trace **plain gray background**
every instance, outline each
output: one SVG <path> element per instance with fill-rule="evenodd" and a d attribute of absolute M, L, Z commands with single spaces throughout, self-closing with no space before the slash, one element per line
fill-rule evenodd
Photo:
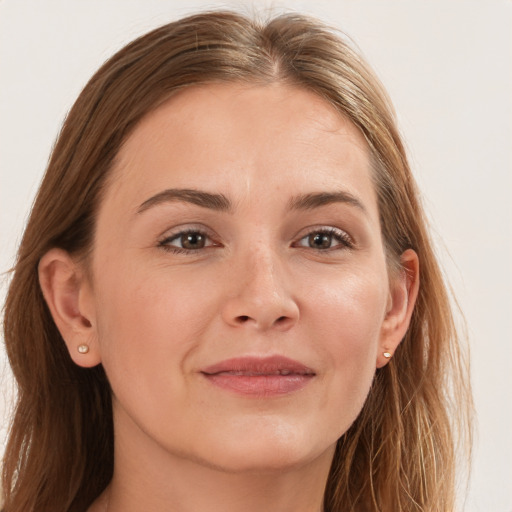
<path fill-rule="evenodd" d="M 151 0 L 0 0 L 0 272 L 5 272 L 12 264 L 16 247 L 51 148 L 65 114 L 84 85 L 101 63 L 128 41 L 154 27 L 200 9 L 230 7 L 249 13 L 288 9 L 310 13 L 347 32 L 359 46 L 384 83 L 395 104 L 413 168 L 422 191 L 446 275 L 467 318 L 478 425 L 478 434 L 468 498 L 462 510 L 473 512 L 512 512 L 512 297 L 512 2 L 508 0 L 374 0 L 232 1 L 222 2 Z M 0 454 L 13 395 L 10 371 L 0 348 Z M 0 298 L 2 304 L 8 277 L 1 277 Z"/>

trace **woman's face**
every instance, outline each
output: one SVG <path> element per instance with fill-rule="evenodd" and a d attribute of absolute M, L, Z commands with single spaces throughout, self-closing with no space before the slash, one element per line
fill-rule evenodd
<path fill-rule="evenodd" d="M 371 180 L 368 147 L 358 130 L 315 94 L 285 85 L 245 86 L 223 84 L 194 88 L 181 92 L 143 119 L 121 150 L 99 210 L 93 251 L 91 287 L 83 299 L 90 311 L 99 353 L 113 390 L 116 434 L 133 446 L 151 446 L 163 453 L 231 471 L 284 467 L 332 455 L 335 443 L 359 414 L 386 342 L 385 323 L 392 302 L 375 193 Z"/>

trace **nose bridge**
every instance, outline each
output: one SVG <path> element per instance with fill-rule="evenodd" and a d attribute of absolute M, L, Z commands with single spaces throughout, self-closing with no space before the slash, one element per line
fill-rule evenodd
<path fill-rule="evenodd" d="M 249 287 L 254 286 L 257 292 L 261 287 L 263 292 L 267 287 L 269 292 L 276 292 L 275 288 L 279 280 L 284 276 L 280 276 L 277 270 L 278 265 L 277 256 L 274 250 L 265 243 L 259 243 L 251 250 L 247 250 L 246 263 L 246 269 L 247 283 Z"/>
<path fill-rule="evenodd" d="M 287 273 L 285 264 L 276 250 L 268 243 L 262 241 L 243 250 L 233 270 L 233 280 L 234 292 L 228 300 L 224 309 L 225 320 L 232 325 L 245 325 L 260 329 L 267 329 L 272 327 L 289 328 L 298 318 L 298 307 L 292 295 L 291 280 Z"/>

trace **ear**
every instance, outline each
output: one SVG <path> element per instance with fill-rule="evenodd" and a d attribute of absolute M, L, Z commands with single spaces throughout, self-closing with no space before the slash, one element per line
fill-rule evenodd
<path fill-rule="evenodd" d="M 401 256 L 400 261 L 401 267 L 390 280 L 390 289 L 386 313 L 381 330 L 379 353 L 377 357 L 377 368 L 385 366 L 404 337 L 409 326 L 419 289 L 419 260 L 415 251 L 411 249 L 407 249 Z"/>
<path fill-rule="evenodd" d="M 59 249 L 51 249 L 41 258 L 38 269 L 40 286 L 54 321 L 66 344 L 72 360 L 78 365 L 84 367 L 90 367 L 95 366 L 101 362 L 95 323 L 93 295 L 89 281 L 82 268 L 66 251 Z"/>

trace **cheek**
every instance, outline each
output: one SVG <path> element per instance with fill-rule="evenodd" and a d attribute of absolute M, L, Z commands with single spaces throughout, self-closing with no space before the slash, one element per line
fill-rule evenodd
<path fill-rule="evenodd" d="M 308 295 L 307 306 L 309 315 L 315 318 L 317 324 L 321 323 L 326 342 L 329 350 L 336 353 L 353 352 L 368 353 L 371 347 L 376 346 L 385 314 L 388 292 L 386 271 L 365 271 L 348 273 L 335 279 L 331 279 L 318 286 L 308 288 L 313 292 Z"/>
<path fill-rule="evenodd" d="M 314 321 L 311 326 L 316 326 L 317 348 L 321 359 L 325 365 L 326 393 L 324 397 L 324 407 L 333 411 L 333 422 L 340 422 L 338 426 L 340 435 L 348 428 L 358 415 L 368 394 L 375 371 L 381 328 L 387 302 L 387 278 L 385 272 L 368 272 L 364 273 L 352 273 L 315 288 L 316 292 L 308 297 L 309 312 Z M 310 331 L 310 337 L 315 340 L 315 331 Z"/>
<path fill-rule="evenodd" d="M 131 380 L 137 383 L 141 391 L 149 381 L 158 377 L 163 385 L 171 384 L 188 352 L 192 351 L 197 340 L 201 337 L 208 314 L 208 295 L 203 293 L 198 293 L 197 287 L 200 283 L 189 282 L 184 283 L 168 272 L 157 269 L 145 272 L 133 267 L 121 272 L 117 269 L 104 273 L 104 278 L 97 289 L 98 319 L 98 333 L 101 349 L 102 361 L 114 388 L 118 376 L 121 385 Z"/>

